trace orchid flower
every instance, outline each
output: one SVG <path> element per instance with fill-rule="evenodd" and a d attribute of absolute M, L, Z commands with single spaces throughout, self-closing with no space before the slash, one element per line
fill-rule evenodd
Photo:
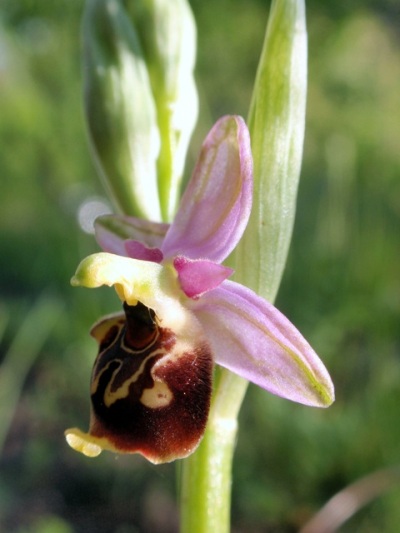
<path fill-rule="evenodd" d="M 325 367 L 308 343 L 286 317 L 271 304 L 246 287 L 227 279 L 234 271 L 220 263 L 233 251 L 245 228 L 250 214 L 252 197 L 252 160 L 248 130 L 241 117 L 229 116 L 219 120 L 206 137 L 194 172 L 171 225 L 122 216 L 102 216 L 96 224 L 96 237 L 104 251 L 83 259 L 71 283 L 87 287 L 114 286 L 124 306 L 124 312 L 104 318 L 94 326 L 91 333 L 99 344 L 99 353 L 93 369 L 91 389 L 92 407 L 89 434 L 73 428 L 65 432 L 70 446 L 89 456 L 97 456 L 103 448 L 119 452 L 140 453 L 155 464 L 188 456 L 198 445 L 204 432 L 209 411 L 214 363 L 230 370 L 276 395 L 311 406 L 328 406 L 334 399 L 333 385 Z"/>

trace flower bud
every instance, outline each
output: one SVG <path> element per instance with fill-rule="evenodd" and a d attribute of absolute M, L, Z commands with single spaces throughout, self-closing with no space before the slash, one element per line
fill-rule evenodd
<path fill-rule="evenodd" d="M 93 153 L 109 192 L 122 212 L 157 221 L 170 218 L 175 211 L 187 148 L 197 115 L 197 96 L 193 79 L 193 70 L 195 51 L 195 27 L 190 10 L 185 0 L 163 0 L 128 2 L 120 0 L 88 0 L 83 23 L 85 94 L 85 108 Z"/>
<path fill-rule="evenodd" d="M 196 122 L 198 110 L 198 97 L 193 75 L 196 52 L 196 31 L 195 22 L 187 0 L 153 0 L 138 2 L 127 2 L 126 8 L 137 29 L 149 72 L 151 85 L 157 110 L 157 117 L 161 140 L 161 147 L 157 164 L 160 201 L 163 219 L 170 220 L 176 211 L 180 185 L 189 141 Z"/>
<path fill-rule="evenodd" d="M 160 220 L 160 211 L 157 188 L 156 163 L 160 147 L 160 140 L 156 117 L 156 111 L 147 69 L 137 34 L 119 0 L 88 0 L 83 21 L 84 58 L 83 62 L 85 87 L 84 92 L 84 102 L 90 140 L 94 156 L 107 189 L 120 211 Z"/>

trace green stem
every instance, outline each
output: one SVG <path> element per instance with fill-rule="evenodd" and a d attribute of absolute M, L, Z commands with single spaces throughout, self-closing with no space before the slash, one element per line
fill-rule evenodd
<path fill-rule="evenodd" d="M 180 491 L 181 515 L 181 533 L 208 533 L 212 532 L 229 533 L 230 529 L 230 504 L 232 477 L 232 472 L 231 468 L 238 426 L 237 417 L 247 388 L 248 382 L 226 370 L 218 368 L 216 372 L 213 401 L 211 407 L 208 425 L 205 435 L 197 451 L 182 463 L 183 468 Z"/>
<path fill-rule="evenodd" d="M 252 214 L 244 235 L 235 251 L 234 259 L 235 281 L 242 283 L 273 303 L 281 280 L 292 232 L 297 188 L 301 163 L 304 131 L 307 78 L 307 42 L 304 0 L 273 0 L 263 50 L 261 55 L 249 117 L 249 125 L 254 163 L 254 190 Z M 232 476 L 232 462 L 237 430 L 237 419 L 247 386 L 246 381 L 227 371 L 219 369 L 216 376 L 213 401 L 206 433 L 197 451 L 183 462 L 181 493 L 181 533 L 230 533 L 230 507 Z"/>

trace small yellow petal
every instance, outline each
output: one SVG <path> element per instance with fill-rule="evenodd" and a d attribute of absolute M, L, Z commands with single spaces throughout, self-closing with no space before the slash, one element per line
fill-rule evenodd
<path fill-rule="evenodd" d="M 122 301 L 126 301 L 129 305 L 136 305 L 139 300 L 147 307 L 155 310 L 157 314 L 162 316 L 166 314 L 166 310 L 171 307 L 171 299 L 177 302 L 182 294 L 176 279 L 176 274 L 173 269 L 154 262 L 138 260 L 103 252 L 88 256 L 80 263 L 75 274 L 71 280 L 72 286 L 83 286 L 89 288 L 95 288 L 103 285 L 114 286 L 119 297 Z"/>
<path fill-rule="evenodd" d="M 103 449 L 102 442 L 104 439 L 97 438 L 76 428 L 72 428 L 65 431 L 65 436 L 68 444 L 75 450 L 89 457 L 96 457 L 101 453 Z"/>

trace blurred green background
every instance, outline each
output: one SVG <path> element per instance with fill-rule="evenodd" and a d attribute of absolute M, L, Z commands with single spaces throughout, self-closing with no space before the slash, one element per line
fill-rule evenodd
<path fill-rule="evenodd" d="M 400 353 L 399 330 L 400 290 L 400 62 L 399 3 L 394 0 L 307 2 L 309 38 L 309 90 L 305 152 L 293 244 L 277 304 L 306 336 L 328 366 L 336 386 L 337 399 L 332 408 L 322 411 L 296 405 L 251 387 L 241 414 L 241 425 L 234 468 L 232 527 L 234 533 L 296 532 L 332 495 L 364 475 L 400 464 Z M 83 0 L 0 0 L 0 216 L 1 254 L 0 347 L 0 531 L 22 533 L 172 533 L 177 531 L 175 464 L 155 467 L 138 456 L 118 456 L 107 453 L 90 460 L 72 451 L 64 441 L 63 430 L 71 426 L 87 427 L 89 411 L 88 385 L 96 348 L 87 331 L 96 318 L 117 309 L 118 303 L 112 291 L 71 289 L 69 280 L 81 258 L 97 249 L 93 237 L 82 230 L 78 215 L 90 210 L 90 201 L 106 201 L 89 155 L 81 103 L 80 28 Z M 189 159 L 188 173 L 203 136 L 216 118 L 227 112 L 246 116 L 270 4 L 261 0 L 191 0 L 199 31 L 197 74 L 202 108 Z M 397 532 L 400 524 L 400 482 L 355 515 L 340 531 L 348 532 Z"/>

